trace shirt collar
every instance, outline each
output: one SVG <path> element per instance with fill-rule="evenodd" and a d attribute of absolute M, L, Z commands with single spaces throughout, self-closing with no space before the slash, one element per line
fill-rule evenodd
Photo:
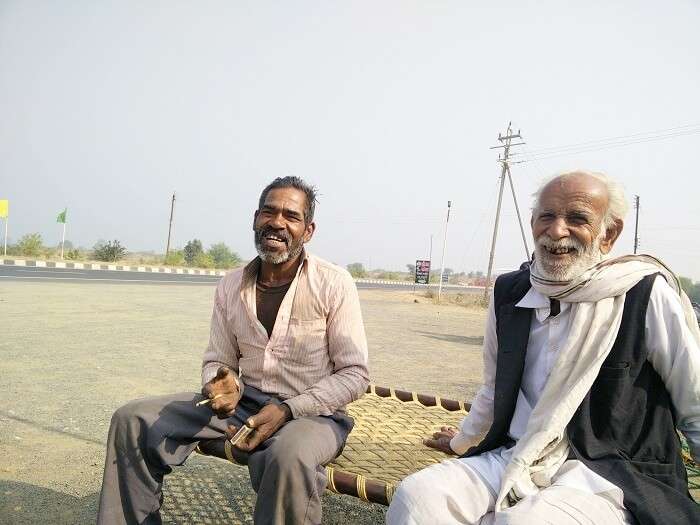
<path fill-rule="evenodd" d="M 539 322 L 543 322 L 550 316 L 550 299 L 546 296 L 531 287 L 524 297 L 515 305 L 516 307 L 534 309 L 536 317 Z"/>

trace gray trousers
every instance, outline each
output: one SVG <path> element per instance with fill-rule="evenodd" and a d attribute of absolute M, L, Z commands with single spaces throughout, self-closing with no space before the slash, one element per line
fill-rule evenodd
<path fill-rule="evenodd" d="M 202 394 L 184 393 L 135 400 L 117 409 L 112 418 L 108 436 L 104 474 L 97 521 L 100 525 L 123 524 L 160 524 L 163 476 L 172 471 L 172 466 L 181 465 L 194 450 L 200 440 L 223 438 L 227 425 L 232 424 L 238 427 L 265 404 L 280 400 L 246 385 L 240 402 L 233 417 L 221 420 L 206 406 L 196 407 L 195 403 L 203 399 Z M 252 487 L 258 494 L 253 516 L 255 524 L 305 524 L 318 525 L 322 522 L 320 497 L 327 483 L 323 467 L 340 453 L 353 424 L 352 419 L 342 414 L 330 416 L 305 417 L 291 420 L 249 455 L 239 450 L 236 459 L 248 465 Z"/>

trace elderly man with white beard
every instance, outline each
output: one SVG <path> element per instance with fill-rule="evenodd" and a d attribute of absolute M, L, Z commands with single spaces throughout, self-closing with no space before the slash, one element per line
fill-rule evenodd
<path fill-rule="evenodd" d="M 700 524 L 700 507 L 690 498 L 677 430 L 686 436 L 694 460 L 700 459 L 700 334 L 689 300 L 668 268 L 651 256 L 608 257 L 622 230 L 627 205 L 620 185 L 603 174 L 580 171 L 561 174 L 543 184 L 535 195 L 531 225 L 537 249 L 530 267 L 497 278 L 489 307 L 484 343 L 484 381 L 459 429 L 444 427 L 425 444 L 458 456 L 407 477 L 398 488 L 387 514 L 388 525 L 447 524 L 455 523 L 528 525 L 545 524 Z"/>

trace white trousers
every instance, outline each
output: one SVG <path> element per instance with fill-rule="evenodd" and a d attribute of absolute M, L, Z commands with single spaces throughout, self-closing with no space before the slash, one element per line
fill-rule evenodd
<path fill-rule="evenodd" d="M 474 458 L 451 459 L 424 469 L 404 479 L 397 489 L 386 516 L 386 525 L 437 525 L 460 524 L 489 525 L 582 525 L 631 525 L 635 520 L 622 504 L 621 491 L 595 493 L 576 482 L 575 470 L 581 465 L 578 461 L 566 461 L 552 481 L 552 485 L 542 490 L 538 494 L 526 498 L 504 511 L 495 513 L 494 506 L 497 495 L 492 485 L 493 475 L 502 475 L 504 466 L 501 462 L 485 462 L 485 458 L 481 456 Z"/>

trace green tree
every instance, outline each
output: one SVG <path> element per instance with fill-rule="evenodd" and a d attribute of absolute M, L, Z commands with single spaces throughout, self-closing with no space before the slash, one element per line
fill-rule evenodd
<path fill-rule="evenodd" d="M 43 253 L 43 243 L 41 235 L 38 233 L 30 233 L 32 234 L 27 234 L 22 237 L 17 244 L 17 251 L 22 255 L 36 257 Z"/>
<path fill-rule="evenodd" d="M 409 274 L 414 275 L 415 275 L 415 272 L 416 268 L 415 264 L 406 264 L 407 270 Z"/>
<path fill-rule="evenodd" d="M 193 261 L 192 265 L 199 268 L 208 268 L 206 269 L 214 268 L 214 261 L 210 255 L 203 252 L 199 252 L 196 256 Z"/>
<path fill-rule="evenodd" d="M 201 241 L 197 239 L 192 240 L 187 242 L 183 251 L 185 262 L 189 265 L 195 265 L 195 261 L 196 257 L 204 251 L 203 246 Z"/>
<path fill-rule="evenodd" d="M 115 262 L 126 256 L 126 248 L 122 246 L 118 240 L 106 242 L 100 240 L 93 248 L 93 257 L 97 260 L 107 262 Z"/>
<path fill-rule="evenodd" d="M 355 278 L 363 278 L 367 276 L 367 273 L 362 263 L 352 263 L 347 265 L 347 269 L 351 276 Z"/>
<path fill-rule="evenodd" d="M 230 249 L 225 243 L 221 242 L 211 246 L 207 253 L 212 259 L 216 268 L 228 269 L 236 266 L 240 264 L 241 260 L 238 254 L 230 250 Z"/>

